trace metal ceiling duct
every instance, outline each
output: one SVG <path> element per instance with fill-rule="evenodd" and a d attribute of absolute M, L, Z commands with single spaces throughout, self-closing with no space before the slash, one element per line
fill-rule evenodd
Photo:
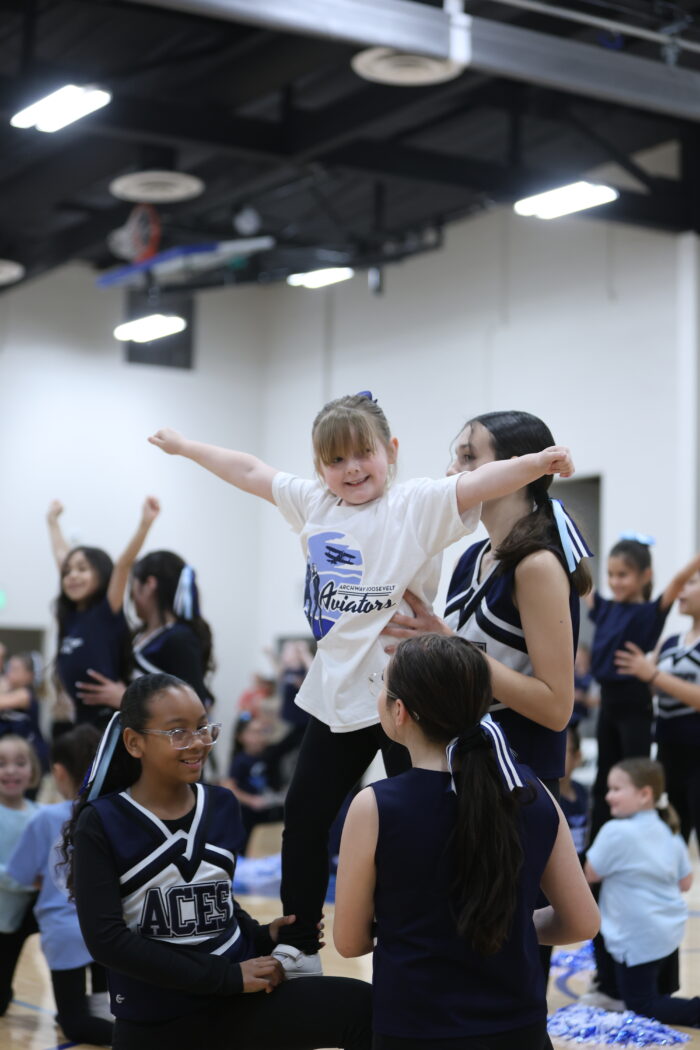
<path fill-rule="evenodd" d="M 318 36 L 366 47 L 387 47 L 457 62 L 476 72 L 533 83 L 563 91 L 694 121 L 700 121 L 700 73 L 517 27 L 464 14 L 459 3 L 448 4 L 442 9 L 409 0 L 278 0 L 126 0 L 132 2 L 227 21 L 243 23 L 310 36 Z"/>

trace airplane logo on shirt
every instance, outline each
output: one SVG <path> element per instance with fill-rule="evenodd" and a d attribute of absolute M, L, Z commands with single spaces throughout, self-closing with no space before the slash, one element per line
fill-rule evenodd
<path fill-rule="evenodd" d="M 355 553 L 350 551 L 346 548 L 337 547 L 327 544 L 325 549 L 327 561 L 332 565 L 350 565 L 355 564 Z"/>

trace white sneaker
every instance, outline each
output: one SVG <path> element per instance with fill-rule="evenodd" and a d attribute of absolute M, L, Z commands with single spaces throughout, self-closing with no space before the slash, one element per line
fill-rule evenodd
<path fill-rule="evenodd" d="M 323 976 L 323 971 L 319 953 L 307 954 L 292 946 L 285 944 L 278 944 L 272 954 L 281 964 L 285 972 L 286 979 L 291 979 L 309 976 Z"/>
<path fill-rule="evenodd" d="M 585 993 L 579 997 L 578 1002 L 581 1004 L 599 1008 L 612 1012 L 624 1012 L 626 1008 L 623 1000 L 615 999 L 598 990 L 592 990 Z"/>

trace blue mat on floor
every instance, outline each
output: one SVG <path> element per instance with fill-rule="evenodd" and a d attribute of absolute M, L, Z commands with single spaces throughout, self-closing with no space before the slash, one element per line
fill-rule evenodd
<path fill-rule="evenodd" d="M 243 894 L 270 897 L 279 897 L 281 878 L 281 854 L 278 853 L 267 857 L 257 858 L 240 857 L 237 862 L 233 884 L 234 894 Z M 335 876 L 331 874 L 326 899 L 326 903 L 333 903 L 335 899 Z"/>

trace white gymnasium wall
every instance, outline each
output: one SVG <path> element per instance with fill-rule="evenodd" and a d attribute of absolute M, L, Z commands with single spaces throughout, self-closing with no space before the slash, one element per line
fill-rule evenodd
<path fill-rule="evenodd" d="M 655 554 L 657 582 L 662 585 L 691 553 L 686 525 L 675 511 L 689 482 L 678 456 L 681 379 L 675 360 L 678 324 L 676 296 L 678 243 L 675 237 L 579 218 L 546 223 L 520 219 L 503 209 L 448 229 L 446 249 L 387 270 L 384 297 L 369 296 L 363 277 L 320 293 L 279 287 L 267 333 L 264 454 L 276 465 L 304 473 L 310 469 L 309 431 L 314 412 L 324 398 L 370 388 L 381 401 L 400 444 L 400 476 L 438 475 L 447 465 L 449 444 L 467 418 L 483 411 L 515 407 L 535 412 L 550 424 L 556 439 L 572 446 L 580 475 L 602 475 L 602 537 L 605 550 L 625 528 L 648 532 L 659 539 Z M 277 596 L 259 613 L 259 637 L 304 628 L 298 604 L 304 572 L 293 540 L 285 541 L 283 558 L 261 565 L 262 594 Z M 264 548 L 279 542 L 277 525 L 267 518 L 263 526 Z M 448 568 L 460 547 L 446 557 Z"/>
<path fill-rule="evenodd" d="M 602 475 L 602 538 L 606 549 L 622 529 L 635 528 L 657 536 L 656 571 L 661 585 L 689 554 L 687 457 L 679 456 L 679 444 L 693 429 L 678 411 L 687 398 L 689 292 L 680 308 L 678 266 L 686 264 L 677 238 L 585 219 L 538 224 L 498 210 L 448 229 L 445 249 L 386 270 L 386 295 L 372 298 L 362 278 L 323 292 L 275 287 L 231 289 L 199 296 L 196 369 L 188 372 L 124 364 L 110 333 L 121 314 L 121 294 L 95 291 L 89 271 L 72 266 L 0 297 L 0 434 L 3 510 L 0 520 L 0 586 L 8 595 L 0 626 L 48 626 L 55 579 L 45 536 L 44 511 L 53 495 L 64 499 L 68 534 L 116 552 L 135 524 L 142 496 L 153 491 L 165 505 L 146 548 L 169 547 L 184 553 L 199 571 L 206 614 L 215 629 L 219 666 L 214 688 L 228 702 L 256 668 L 266 669 L 261 650 L 276 635 L 306 631 L 301 609 L 304 571 L 298 542 L 276 510 L 244 496 L 187 462 L 165 457 L 144 442 L 148 432 L 165 422 L 204 440 L 257 451 L 273 465 L 304 474 L 311 472 L 310 427 L 315 412 L 326 398 L 370 387 L 379 398 L 401 443 L 400 476 L 442 474 L 450 442 L 469 415 L 498 408 L 519 407 L 535 412 L 550 424 L 557 440 L 571 444 L 580 474 Z"/>
<path fill-rule="evenodd" d="M 257 289 L 200 297 L 198 314 L 196 367 L 193 372 L 126 364 L 111 331 L 121 318 L 122 294 L 96 291 L 88 269 L 73 265 L 0 298 L 0 435 L 3 512 L 0 516 L 0 585 L 8 600 L 0 615 L 0 635 L 4 626 L 44 627 L 52 632 L 47 654 L 55 652 L 50 607 L 57 590 L 57 576 L 49 551 L 44 513 L 51 498 L 59 496 L 65 505 L 64 528 L 70 541 L 102 546 L 115 556 L 136 526 L 144 495 L 156 494 L 164 507 L 144 549 L 173 548 L 197 568 L 204 614 L 215 628 L 218 666 L 214 688 L 230 706 L 247 679 L 254 642 L 258 548 L 256 517 L 245 496 L 186 461 L 167 457 L 146 442 L 147 435 L 164 424 L 221 444 L 256 443 L 261 432 L 256 328 L 263 298 Z"/>

